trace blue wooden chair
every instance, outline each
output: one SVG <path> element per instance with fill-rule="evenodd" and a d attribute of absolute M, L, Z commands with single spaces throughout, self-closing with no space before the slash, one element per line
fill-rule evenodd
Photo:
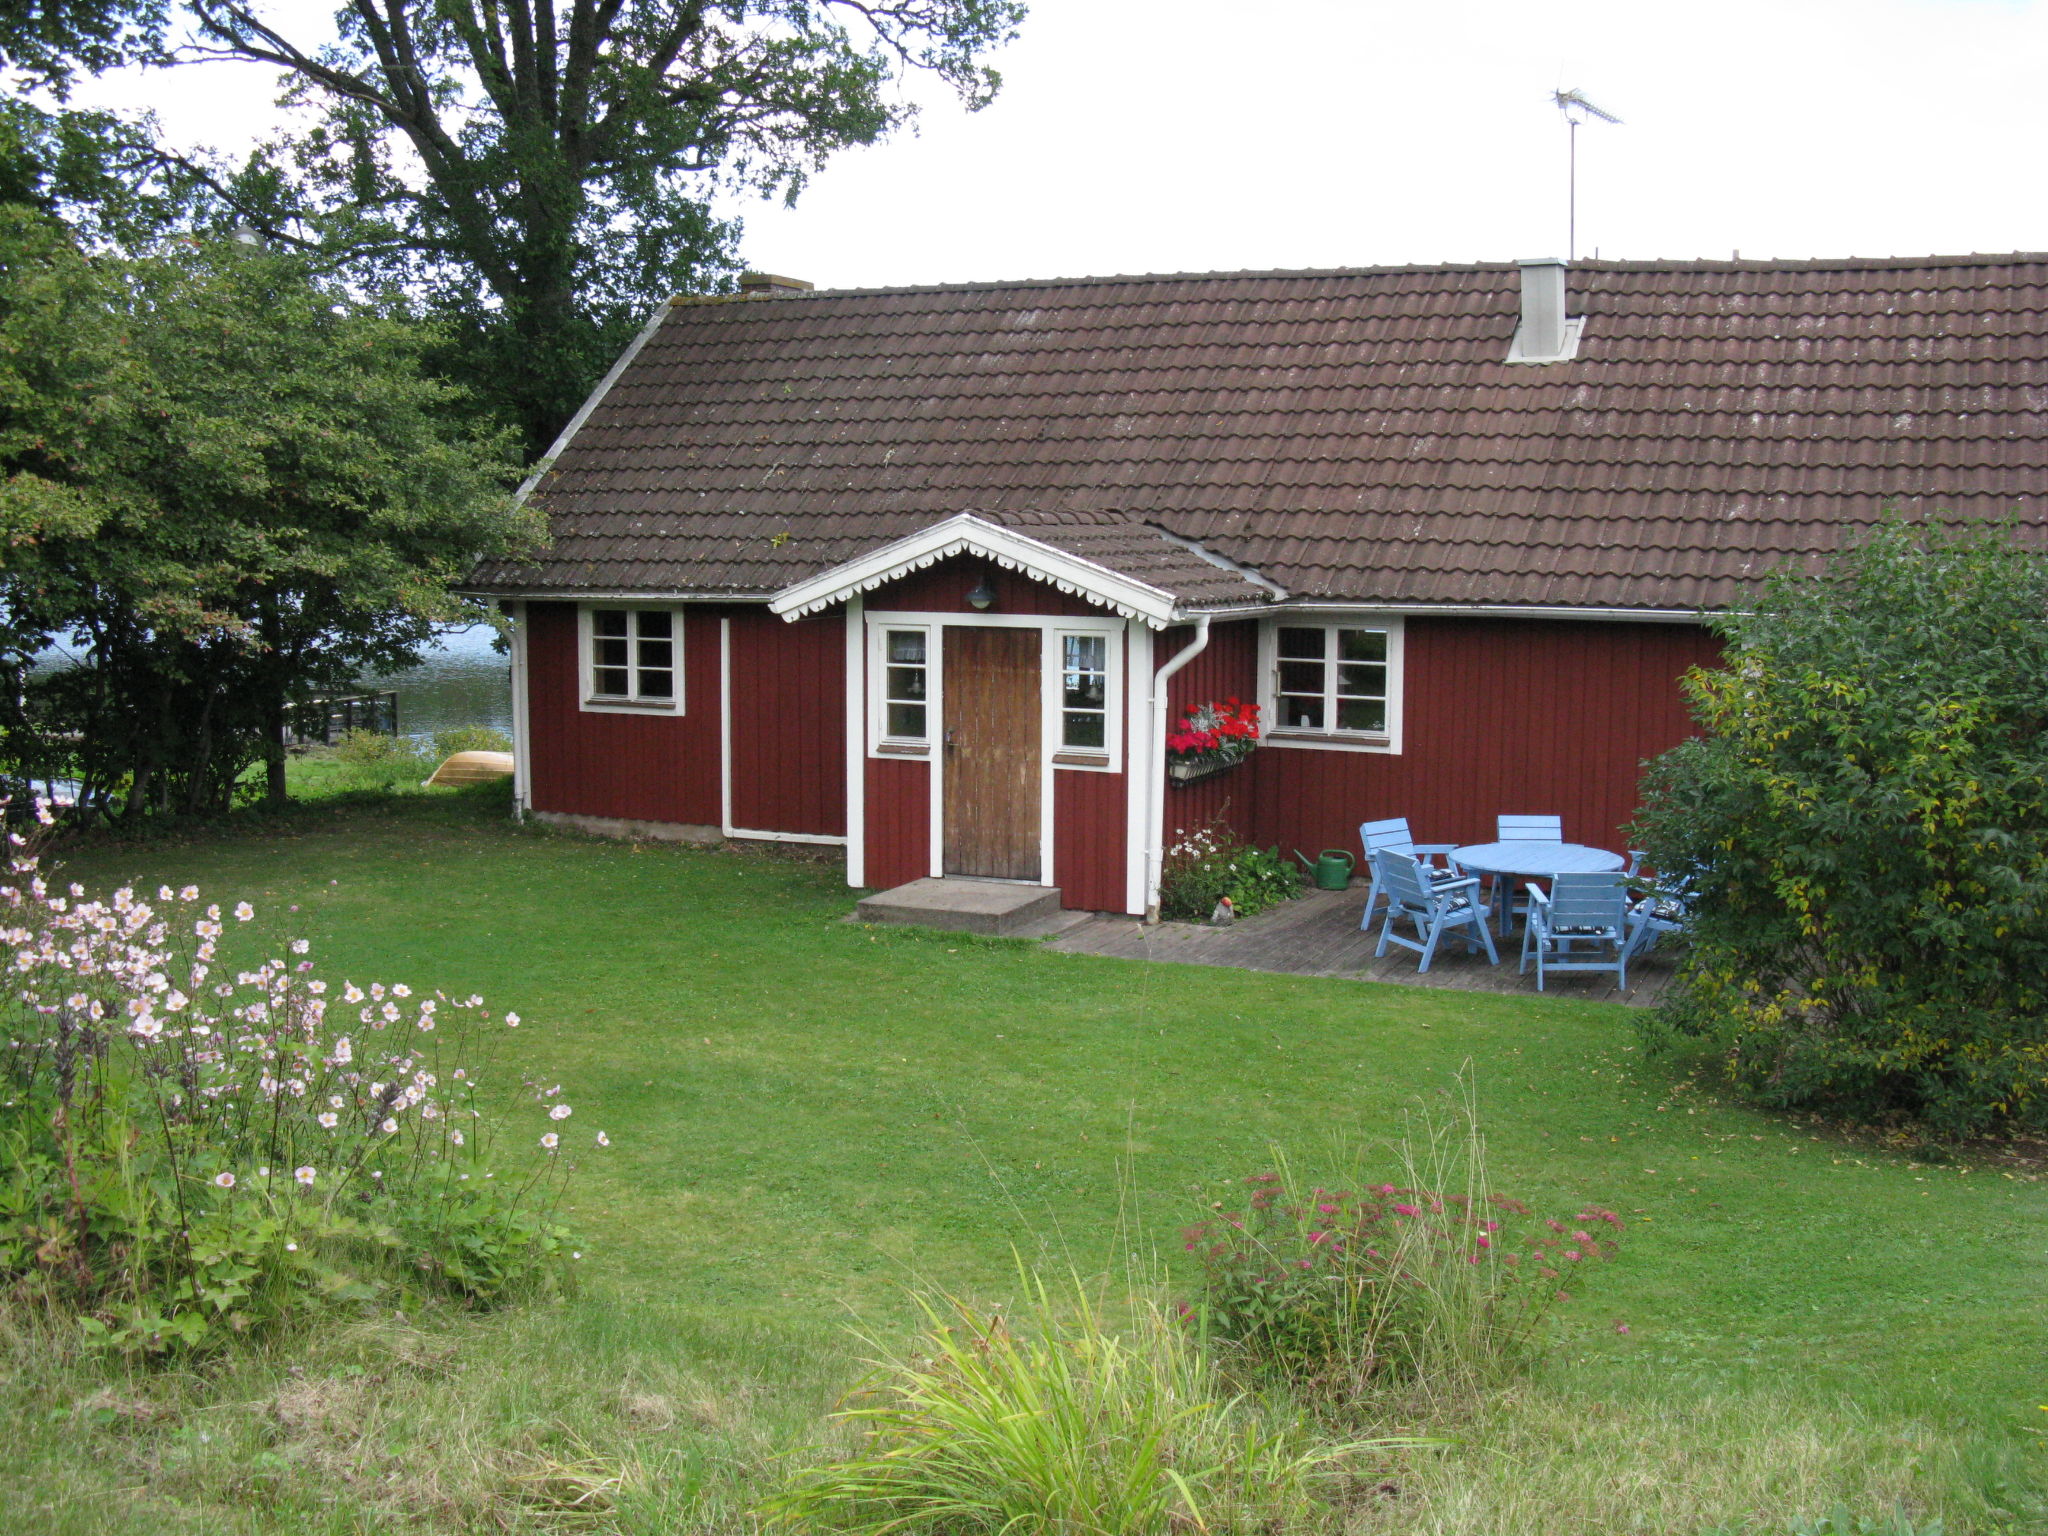
<path fill-rule="evenodd" d="M 1529 912 L 1524 932 L 1520 971 L 1525 974 L 1532 959 L 1536 964 L 1539 990 L 1543 990 L 1550 971 L 1582 972 L 1615 971 L 1619 990 L 1626 991 L 1626 967 L 1634 947 L 1635 935 L 1629 909 L 1629 893 L 1620 872 L 1558 874 L 1547 896 L 1539 887 L 1529 886 Z"/>
<path fill-rule="evenodd" d="M 1371 876 L 1360 926 L 1363 931 L 1371 929 L 1378 900 L 1384 894 L 1374 855 L 1383 850 L 1405 853 L 1417 859 L 1431 880 L 1442 881 L 1458 878 L 1461 872 L 1450 866 L 1447 858 L 1457 844 L 1415 844 L 1405 816 L 1361 823 L 1359 831 L 1366 864 Z M 1430 861 L 1442 857 L 1446 862 L 1440 866 Z"/>
<path fill-rule="evenodd" d="M 1682 878 L 1651 878 L 1646 892 L 1639 888 L 1629 907 L 1631 930 L 1629 941 L 1631 955 L 1648 954 L 1665 936 L 1685 932 L 1690 925 L 1692 915 L 1690 882 Z M 1635 874 L 1634 864 L 1625 874 Z"/>
<path fill-rule="evenodd" d="M 1523 815 L 1499 814 L 1497 818 L 1497 840 L 1504 842 L 1563 842 L 1562 817 L 1553 814 Z M 1504 936 L 1509 932 L 1512 917 L 1527 914 L 1527 901 L 1514 902 L 1515 879 L 1502 874 L 1492 879 L 1488 902 L 1494 910 L 1499 928 Z"/>
<path fill-rule="evenodd" d="M 1423 864 L 1415 856 L 1385 848 L 1374 855 L 1375 881 L 1388 897 L 1388 908 L 1374 958 L 1383 957 L 1390 943 L 1409 948 L 1421 954 L 1418 974 L 1428 972 L 1440 940 L 1446 933 L 1462 930 L 1468 950 L 1481 945 L 1492 964 L 1499 960 L 1488 926 L 1486 909 L 1478 897 L 1479 880 L 1475 877 L 1456 877 L 1449 880 L 1432 880 Z M 1414 940 L 1394 934 L 1395 921 L 1405 918 L 1416 928 Z"/>

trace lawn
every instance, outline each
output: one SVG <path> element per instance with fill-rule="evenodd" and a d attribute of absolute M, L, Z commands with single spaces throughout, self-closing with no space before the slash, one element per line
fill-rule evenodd
<path fill-rule="evenodd" d="M 1563 1310 L 1545 1367 L 1459 1422 L 1457 1449 L 1407 1457 L 1346 1515 L 1359 1531 L 1786 1532 L 1840 1499 L 1874 1517 L 1896 1500 L 1956 1533 L 2044 1529 L 2048 1376 L 2048 1189 L 2025 1163 L 1882 1148 L 1727 1104 L 1682 1064 L 1644 1060 L 1623 1008 L 1091 959 L 1025 945 L 848 925 L 851 897 L 831 864 L 782 854 L 604 843 L 508 825 L 499 790 L 322 805 L 209 838 L 74 847 L 65 874 L 90 885 L 195 881 L 220 899 L 249 898 L 273 932 L 310 936 L 324 975 L 479 993 L 524 1017 L 501 1077 L 561 1082 L 580 1131 L 606 1130 L 614 1145 L 582 1156 L 570 1217 L 588 1240 L 576 1299 L 500 1317 L 354 1321 L 206 1373 L 111 1375 L 55 1357 L 31 1331 L 15 1333 L 1 1407 L 13 1442 L 0 1488 L 12 1531 L 293 1531 L 578 1527 L 577 1499 L 602 1530 L 733 1530 L 860 1370 L 857 1329 L 896 1343 L 912 1326 L 906 1288 L 931 1283 L 991 1301 L 1015 1294 L 1016 1259 L 1092 1273 L 1171 1264 L 1204 1187 L 1259 1171 L 1278 1145 L 1303 1169 L 1389 1136 L 1468 1077 L 1476 1084 L 1495 1186 L 1561 1213 L 1598 1201 L 1628 1218 L 1624 1256 Z"/>

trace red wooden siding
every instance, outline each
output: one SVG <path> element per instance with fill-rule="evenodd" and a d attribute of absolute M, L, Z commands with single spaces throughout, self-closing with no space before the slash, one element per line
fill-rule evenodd
<path fill-rule="evenodd" d="M 1123 912 L 1126 900 L 1126 863 L 1125 774 L 1054 770 L 1054 822 L 1053 881 L 1060 889 L 1063 907 L 1070 910 Z"/>
<path fill-rule="evenodd" d="M 924 758 L 866 758 L 865 797 L 865 886 L 872 889 L 886 889 L 931 875 L 930 820 L 930 767 Z"/>
<path fill-rule="evenodd" d="M 1112 610 L 976 556 L 956 556 L 876 588 L 865 596 L 868 610 L 899 612 L 972 612 L 966 596 L 985 575 L 997 595 L 989 613 L 1016 615 L 1102 615 Z"/>
<path fill-rule="evenodd" d="M 1251 702 L 1257 700 L 1257 623 L 1252 621 L 1214 623 L 1208 646 L 1169 680 L 1166 731 L 1171 734 L 1187 711 L 1204 703 L 1234 697 Z M 1248 836 L 1256 821 L 1255 798 L 1260 753 L 1233 771 L 1183 787 L 1168 784 L 1164 792 L 1163 828 L 1170 846 L 1179 830 L 1194 831 L 1219 815 L 1242 836 Z M 1191 625 L 1169 628 L 1155 643 L 1155 663 L 1163 666 L 1194 638 Z M 1144 689 L 1145 680 L 1136 680 L 1133 686 Z"/>
<path fill-rule="evenodd" d="M 570 604 L 534 603 L 528 605 L 528 633 L 530 805 L 536 810 L 604 817 L 716 826 L 720 820 L 718 628 L 716 618 L 700 609 L 686 610 L 683 621 L 685 714 L 677 716 L 582 711 L 576 607 Z"/>
<path fill-rule="evenodd" d="M 731 821 L 738 829 L 838 836 L 845 835 L 846 615 L 837 607 L 820 617 L 789 623 L 758 607 L 733 611 L 729 617 L 731 710 Z"/>
<path fill-rule="evenodd" d="M 1325 846 L 1355 849 L 1358 822 L 1402 814 L 1422 841 L 1492 841 L 1497 813 L 1561 813 L 1565 839 L 1618 849 L 1635 808 L 1641 762 L 1682 740 L 1692 729 L 1677 684 L 1686 669 L 1718 659 L 1718 642 L 1692 625 L 1410 618 L 1406 625 L 1404 750 L 1398 755 L 1266 747 L 1222 784 L 1253 774 L 1253 783 L 1231 809 L 1252 801 L 1259 811 L 1245 832 L 1254 842 L 1314 853 Z"/>

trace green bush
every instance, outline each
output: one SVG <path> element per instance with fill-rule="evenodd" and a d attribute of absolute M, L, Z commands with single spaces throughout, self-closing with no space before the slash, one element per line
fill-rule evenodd
<path fill-rule="evenodd" d="M 1717 619 L 1728 665 L 1691 674 L 1685 684 L 1702 734 L 1651 764 L 1635 835 L 1657 870 L 1690 878 L 1697 898 L 1692 950 L 1652 1035 L 1702 1037 L 1724 1051 L 1739 1082 L 1765 1104 L 1818 1108 L 1859 1120 L 1912 1116 L 1940 1135 L 1964 1135 L 2048 1127 L 2048 624 L 2048 563 L 1997 529 L 1952 534 L 1891 523 L 1817 573 L 1782 571 L 1765 585 L 1752 610 Z"/>
<path fill-rule="evenodd" d="M 438 763 L 459 752 L 476 751 L 508 753 L 514 749 L 510 736 L 494 728 L 481 726 L 466 726 L 442 730 L 433 735 L 433 759 Z"/>
<path fill-rule="evenodd" d="M 1300 866 L 1275 849 L 1263 850 L 1237 843 L 1220 817 L 1191 832 L 1179 828 L 1163 855 L 1160 900 L 1162 916 L 1190 920 L 1208 920 L 1222 896 L 1230 897 L 1237 916 L 1245 917 L 1300 895 L 1306 878 Z"/>
<path fill-rule="evenodd" d="M 1020 1533 L 1135 1536 L 1302 1529 L 1317 1471 L 1347 1455 L 1426 1443 L 1405 1439 L 1322 1446 L 1224 1390 L 1193 1341 L 1155 1308 L 1138 1301 L 1132 1331 L 1112 1332 L 1082 1284 L 1058 1308 L 1042 1283 L 1027 1276 L 1021 1334 L 1006 1317 L 944 1297 L 919 1297 L 927 1326 L 914 1354 L 884 1353 L 875 1376 L 835 1417 L 860 1431 L 861 1443 L 851 1456 L 799 1472 L 765 1510 L 772 1526 L 877 1533 Z"/>
<path fill-rule="evenodd" d="M 311 971 L 307 940 L 291 940 L 263 959 L 247 902 L 226 916 L 191 887 L 146 898 L 124 888 L 105 901 L 54 891 L 25 856 L 0 894 L 10 985 L 0 1043 L 0 1281 L 77 1321 L 89 1336 L 125 1351 L 204 1351 L 332 1306 L 392 1302 L 426 1291 L 488 1306 L 564 1277 L 569 1235 L 554 1218 L 566 1167 L 558 1153 L 571 1111 L 554 1089 L 536 1091 L 536 1127 L 524 1168 L 500 1181 L 490 1153 L 492 1126 L 474 1089 L 494 1035 L 519 1019 L 492 1020 L 479 998 L 416 997 L 405 984 L 331 987 Z"/>
<path fill-rule="evenodd" d="M 416 784 L 432 772 L 435 763 L 427 760 L 417 743 L 408 738 L 365 729 L 351 729 L 343 734 L 335 746 L 335 756 L 345 767 L 351 779 L 361 786 L 393 787 L 401 783 Z"/>

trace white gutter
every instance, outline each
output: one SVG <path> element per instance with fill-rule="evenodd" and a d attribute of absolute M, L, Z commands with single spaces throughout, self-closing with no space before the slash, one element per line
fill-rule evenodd
<path fill-rule="evenodd" d="M 1159 900 L 1163 861 L 1163 799 L 1165 791 L 1166 764 L 1163 751 L 1166 719 L 1167 683 L 1181 669 L 1207 648 L 1210 638 L 1211 614 L 1202 612 L 1195 615 L 1195 634 L 1189 644 L 1165 663 L 1152 677 L 1148 705 L 1152 746 L 1159 754 L 1146 778 L 1145 889 L 1146 923 L 1159 921 Z"/>

